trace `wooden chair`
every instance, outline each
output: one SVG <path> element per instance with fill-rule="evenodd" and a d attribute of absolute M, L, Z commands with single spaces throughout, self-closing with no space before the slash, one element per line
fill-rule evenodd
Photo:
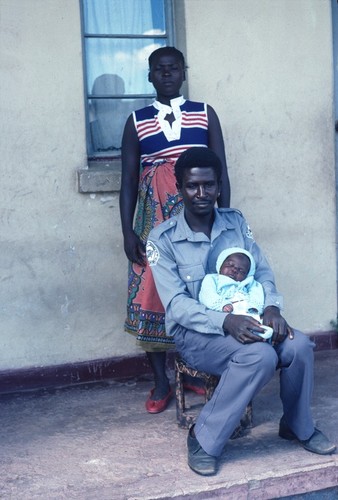
<path fill-rule="evenodd" d="M 188 375 L 194 378 L 198 378 L 204 381 L 205 389 L 205 402 L 210 400 L 219 381 L 219 378 L 215 376 L 195 369 L 191 367 L 180 357 L 176 357 L 175 362 L 176 401 L 176 413 L 178 426 L 182 428 L 189 428 L 195 421 L 196 417 L 192 414 L 188 414 L 185 402 L 185 391 L 183 381 L 184 375 Z M 252 402 L 250 402 L 238 426 L 230 438 L 233 439 L 242 435 L 245 429 L 252 427 Z"/>

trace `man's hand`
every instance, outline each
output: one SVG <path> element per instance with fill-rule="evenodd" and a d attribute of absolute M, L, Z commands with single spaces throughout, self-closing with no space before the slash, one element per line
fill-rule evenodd
<path fill-rule="evenodd" d="M 261 327 L 262 325 L 256 320 L 251 316 L 232 314 L 228 314 L 225 319 L 223 323 L 223 328 L 224 332 L 229 334 L 235 338 L 239 342 L 245 344 L 257 342 L 264 342 L 265 340 L 258 335 L 251 331 L 256 331 L 259 333 L 264 333 L 264 331 Z"/>
<path fill-rule="evenodd" d="M 264 310 L 263 317 L 263 324 L 272 327 L 274 332 L 272 338 L 272 345 L 282 343 L 288 335 L 289 339 L 294 339 L 294 333 L 292 327 L 289 326 L 286 321 L 280 313 L 280 311 L 277 307 L 273 306 L 269 306 Z"/>
<path fill-rule="evenodd" d="M 137 235 L 132 230 L 129 234 L 124 237 L 124 249 L 128 260 L 141 266 L 146 266 L 146 257 L 145 246 Z"/>

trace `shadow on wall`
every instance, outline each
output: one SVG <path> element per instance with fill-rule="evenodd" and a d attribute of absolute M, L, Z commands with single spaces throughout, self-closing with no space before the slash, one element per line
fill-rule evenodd
<path fill-rule="evenodd" d="M 125 94 L 125 85 L 124 81 L 119 75 L 113 74 L 103 74 L 95 79 L 92 89 L 92 95 L 96 97 L 91 99 L 89 107 L 90 137 L 93 152 L 113 152 L 120 155 L 123 131 L 125 123 L 131 112 L 148 104 L 149 99 L 136 99 L 138 100 L 117 97 Z M 109 96 L 109 98 L 104 98 L 101 96 Z"/>

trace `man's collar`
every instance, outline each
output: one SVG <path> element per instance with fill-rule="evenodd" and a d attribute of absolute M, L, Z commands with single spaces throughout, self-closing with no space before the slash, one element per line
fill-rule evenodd
<path fill-rule="evenodd" d="M 192 231 L 185 218 L 183 209 L 181 213 L 177 217 L 177 222 L 174 236 L 173 241 L 179 241 L 183 240 L 194 241 L 205 241 L 210 239 L 204 234 L 205 233 Z M 212 228 L 211 236 L 211 240 L 214 240 L 222 231 L 235 228 L 232 224 L 223 217 L 216 207 L 214 210 L 215 217 L 214 222 Z"/>
<path fill-rule="evenodd" d="M 185 218 L 184 208 L 177 217 L 177 222 L 173 239 L 175 242 L 184 240 L 193 241 L 203 241 L 208 237 L 202 233 L 197 233 L 192 231 Z"/>

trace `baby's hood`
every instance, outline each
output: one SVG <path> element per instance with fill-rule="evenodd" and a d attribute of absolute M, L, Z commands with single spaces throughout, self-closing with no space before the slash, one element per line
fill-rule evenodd
<path fill-rule="evenodd" d="M 223 263 L 226 258 L 230 255 L 234 253 L 241 253 L 247 256 L 250 260 L 250 269 L 248 274 L 247 277 L 254 276 L 256 268 L 255 263 L 255 262 L 251 253 L 244 249 L 239 247 L 232 247 L 222 251 L 219 255 L 216 262 L 216 269 L 217 273 L 220 273 L 220 270 Z"/>

